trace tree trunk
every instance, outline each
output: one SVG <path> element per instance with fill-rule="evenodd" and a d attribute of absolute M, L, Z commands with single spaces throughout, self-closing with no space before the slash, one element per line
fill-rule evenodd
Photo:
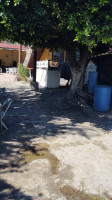
<path fill-rule="evenodd" d="M 85 72 L 87 64 L 88 59 L 88 55 L 89 55 L 87 47 L 80 47 L 80 59 L 77 63 L 75 56 L 73 55 L 69 55 L 69 52 L 67 52 L 70 65 L 72 77 L 71 87 L 70 90 L 72 94 L 75 94 L 77 92 L 82 92 L 83 88 L 84 80 Z"/>
<path fill-rule="evenodd" d="M 70 89 L 72 93 L 75 93 L 78 87 L 79 88 L 81 89 L 81 85 L 79 84 L 81 80 L 82 74 L 82 72 L 75 69 L 75 65 L 73 70 L 73 68 L 71 68 L 72 77 L 71 88 Z"/>

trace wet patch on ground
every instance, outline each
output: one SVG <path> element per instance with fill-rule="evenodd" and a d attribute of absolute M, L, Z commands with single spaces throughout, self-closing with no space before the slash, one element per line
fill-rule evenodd
<path fill-rule="evenodd" d="M 28 143 L 25 143 L 23 153 L 23 159 L 25 163 L 28 163 L 34 161 L 32 160 L 41 159 L 47 159 L 49 162 L 51 166 L 51 168 L 52 174 L 56 174 L 57 173 L 57 169 L 59 165 L 59 161 L 51 152 L 50 154 L 49 147 L 50 147 L 49 144 L 45 143 L 41 143 L 30 146 Z"/>
<path fill-rule="evenodd" d="M 72 187 L 68 185 L 66 185 L 60 188 L 61 193 L 65 196 L 67 200 L 107 200 L 103 197 L 101 197 L 94 195 L 86 193 L 83 191 L 77 190 Z"/>

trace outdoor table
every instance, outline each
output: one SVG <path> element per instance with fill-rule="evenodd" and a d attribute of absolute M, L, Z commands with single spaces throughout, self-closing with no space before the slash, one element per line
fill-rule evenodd
<path fill-rule="evenodd" d="M 10 67 L 9 70 L 9 74 L 13 74 L 13 68 Z"/>
<path fill-rule="evenodd" d="M 9 70 L 9 74 L 16 74 L 18 71 L 17 67 L 10 67 Z"/>
<path fill-rule="evenodd" d="M 11 68 L 13 69 L 13 74 L 17 74 L 18 70 L 18 68 L 16 67 Z"/>

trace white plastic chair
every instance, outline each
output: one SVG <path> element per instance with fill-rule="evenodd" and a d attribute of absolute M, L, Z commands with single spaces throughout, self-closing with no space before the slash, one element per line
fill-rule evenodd
<path fill-rule="evenodd" d="M 2 68 L 0 68 L 0 73 L 2 73 Z"/>
<path fill-rule="evenodd" d="M 9 73 L 9 68 L 6 68 L 6 73 Z"/>

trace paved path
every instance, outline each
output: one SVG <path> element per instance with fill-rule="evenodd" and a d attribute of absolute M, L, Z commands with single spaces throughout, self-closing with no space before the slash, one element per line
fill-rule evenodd
<path fill-rule="evenodd" d="M 8 74 L 4 73 L 0 73 L 0 82 L 14 82 L 14 81 L 16 77 L 15 75 L 10 74 L 6 73 Z"/>
<path fill-rule="evenodd" d="M 83 101 L 80 99 L 71 99 L 67 98 L 68 88 L 50 89 L 35 91 L 31 90 L 29 84 L 7 80 L 0 82 L 0 87 L 6 87 L 7 93 L 13 100 L 11 107 L 6 116 L 5 122 L 9 128 L 9 131 L 0 136 L 0 200 L 71 200 L 91 200 L 95 199 L 99 200 L 103 200 L 103 197 L 108 200 L 112 197 L 112 118 L 112 112 L 106 113 L 100 113 L 96 112 Z"/>

